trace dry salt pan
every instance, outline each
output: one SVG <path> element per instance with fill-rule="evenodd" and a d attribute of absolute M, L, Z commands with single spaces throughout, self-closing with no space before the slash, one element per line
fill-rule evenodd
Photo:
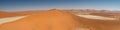
<path fill-rule="evenodd" d="M 78 15 L 78 16 L 89 19 L 95 19 L 106 20 L 117 20 L 117 18 L 113 18 L 100 16 L 92 15 Z"/>
<path fill-rule="evenodd" d="M 26 16 L 18 16 L 14 17 L 10 17 L 4 18 L 0 18 L 0 24 L 11 22 L 16 21 L 25 17 L 28 17 Z"/>

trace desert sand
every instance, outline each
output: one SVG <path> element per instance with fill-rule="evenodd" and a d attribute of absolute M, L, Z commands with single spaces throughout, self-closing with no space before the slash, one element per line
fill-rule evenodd
<path fill-rule="evenodd" d="M 68 12 L 63 11 L 56 9 L 52 9 L 52 10 L 41 12 L 34 14 L 33 14 L 29 16 L 18 20 L 13 22 L 5 23 L 1 25 L 0 26 L 0 30 L 120 30 L 119 27 L 120 29 L 120 21 L 114 20 L 110 20 L 106 19 L 108 20 L 104 19 L 106 20 L 96 19 L 92 19 L 84 18 L 80 16 L 77 16 Z"/>
<path fill-rule="evenodd" d="M 10 17 L 21 16 L 29 15 L 34 14 L 38 12 L 42 12 L 40 11 L 22 11 L 14 12 L 10 12 L 0 11 L 0 18 L 5 18 Z"/>
<path fill-rule="evenodd" d="M 51 10 L 49 11 L 41 12 L 37 14 L 32 15 L 28 17 L 21 19 L 18 21 L 13 22 L 4 24 L 0 26 L 0 30 L 71 30 L 75 29 L 75 28 L 77 24 L 75 21 L 76 19 L 77 21 L 77 17 L 69 13 L 63 11 L 55 10 Z M 7 27 L 7 28 L 6 29 L 6 27 Z M 14 28 L 15 27 L 17 28 Z"/>

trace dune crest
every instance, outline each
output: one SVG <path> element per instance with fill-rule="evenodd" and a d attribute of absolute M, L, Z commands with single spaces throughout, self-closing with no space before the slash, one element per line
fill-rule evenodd
<path fill-rule="evenodd" d="M 51 9 L 53 10 L 42 12 L 38 12 L 40 13 L 34 14 L 32 15 L 27 17 L 14 22 L 7 23 L 0 26 L 0 30 L 75 30 L 75 28 L 76 28 L 78 24 L 75 20 L 77 20 L 77 16 L 73 15 L 70 13 L 59 10 L 55 9 Z"/>
<path fill-rule="evenodd" d="M 120 29 L 120 21 L 112 20 L 106 20 L 94 19 L 82 18 L 84 17 L 74 15 L 68 12 L 62 11 L 58 9 L 52 9 L 52 10 L 41 12 L 39 12 L 35 14 L 33 14 L 27 17 L 21 19 L 13 22 L 7 23 L 0 25 L 0 30 L 120 30 L 119 27 Z"/>

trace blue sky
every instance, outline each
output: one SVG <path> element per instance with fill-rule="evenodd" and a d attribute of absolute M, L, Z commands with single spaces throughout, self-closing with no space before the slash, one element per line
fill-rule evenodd
<path fill-rule="evenodd" d="M 36 10 L 49 9 L 55 8 L 64 9 L 103 9 L 116 10 L 120 10 L 120 0 L 0 0 L 0 10 L 11 11 L 17 11 L 30 10 Z"/>

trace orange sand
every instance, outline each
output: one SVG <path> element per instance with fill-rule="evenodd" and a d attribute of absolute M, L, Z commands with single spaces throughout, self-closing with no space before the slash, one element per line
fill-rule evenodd
<path fill-rule="evenodd" d="M 0 26 L 0 30 L 75 30 L 77 27 L 78 29 L 81 28 L 88 30 L 116 30 L 116 29 L 120 30 L 119 27 L 120 29 L 120 21 L 116 21 L 106 20 L 90 19 L 88 19 L 76 16 L 70 13 L 58 10 L 54 9 L 53 10 L 42 12 L 35 14 L 32 15 L 28 17 L 21 19 L 20 20 L 8 23 L 6 23 Z"/>
<path fill-rule="evenodd" d="M 6 17 L 15 16 L 15 13 L 4 12 L 0 12 L 0 18 Z"/>
<path fill-rule="evenodd" d="M 56 10 L 49 10 L 51 11 L 41 12 L 37 14 L 32 15 L 23 19 L 21 19 L 18 21 L 13 22 L 4 24 L 0 26 L 0 30 L 75 30 L 77 24 L 75 20 L 77 20 L 77 18 L 73 15 L 67 12 Z"/>
<path fill-rule="evenodd" d="M 8 12 L 0 11 L 0 18 L 10 17 L 19 16 L 29 15 L 34 14 L 38 12 L 42 12 L 40 11 L 26 11 L 14 12 Z"/>

